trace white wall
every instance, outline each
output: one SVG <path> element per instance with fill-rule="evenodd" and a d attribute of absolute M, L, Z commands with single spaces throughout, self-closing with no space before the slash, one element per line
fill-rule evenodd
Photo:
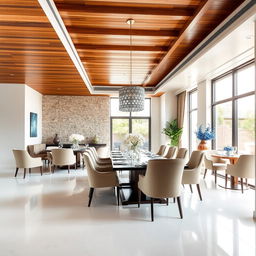
<path fill-rule="evenodd" d="M 32 144 L 36 144 L 41 143 L 42 139 L 42 95 L 28 86 L 25 86 L 25 146 Z M 38 132 L 37 137 L 30 137 L 30 112 L 37 113 L 38 115 Z"/>
<path fill-rule="evenodd" d="M 160 98 L 158 97 L 154 97 L 152 98 L 151 99 L 151 151 L 153 152 L 157 152 L 159 148 L 160 144 L 161 129 L 160 128 Z"/>
<path fill-rule="evenodd" d="M 160 132 L 166 125 L 167 120 L 168 122 L 173 120 L 177 118 L 177 98 L 174 92 L 167 92 L 160 97 Z M 169 138 L 165 135 L 161 133 L 161 137 L 160 140 L 161 144 L 168 144 L 169 142 Z"/>
<path fill-rule="evenodd" d="M 0 84 L 0 142 L 0 167 L 14 167 L 14 159 L 12 153 L 12 149 L 17 148 L 23 149 L 25 146 L 24 133 L 25 129 L 24 122 L 25 100 L 24 102 L 25 94 L 25 89 L 24 85 L 18 84 Z"/>
<path fill-rule="evenodd" d="M 15 163 L 12 152 L 12 149 L 25 149 L 28 143 L 41 143 L 41 137 L 32 140 L 28 137 L 30 136 L 29 130 L 30 122 L 30 111 L 39 113 L 39 119 L 38 134 L 41 136 L 41 113 L 40 110 L 42 107 L 40 99 L 41 99 L 41 95 L 30 88 L 23 84 L 0 84 L 0 152 L 0 168 L 15 168 Z"/>

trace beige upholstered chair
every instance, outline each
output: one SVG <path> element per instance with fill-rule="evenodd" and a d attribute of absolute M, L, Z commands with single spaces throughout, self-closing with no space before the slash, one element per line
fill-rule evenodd
<path fill-rule="evenodd" d="M 155 154 L 158 155 L 163 156 L 165 153 L 167 146 L 165 145 L 161 145 L 158 152 Z"/>
<path fill-rule="evenodd" d="M 217 172 L 220 171 L 225 171 L 229 162 L 229 160 L 227 159 L 223 159 L 215 157 L 212 157 L 211 154 L 212 151 L 210 151 L 205 154 L 204 165 L 205 163 L 205 167 L 204 180 L 208 169 L 212 170 L 214 172 L 215 176 L 215 185 L 217 182 Z"/>
<path fill-rule="evenodd" d="M 113 165 L 112 167 L 112 162 L 100 163 L 97 161 L 97 157 L 96 157 L 93 152 L 89 147 L 85 152 L 89 154 L 94 165 L 96 170 L 99 172 L 106 172 L 113 171 L 112 169 Z"/>
<path fill-rule="evenodd" d="M 52 168 L 53 174 L 56 166 L 68 166 L 68 174 L 70 171 L 70 166 L 75 165 L 75 170 L 76 168 L 76 158 L 73 152 L 73 149 L 65 149 L 61 148 L 59 149 L 52 149 L 52 153 L 51 151 L 52 157 L 53 170 Z"/>
<path fill-rule="evenodd" d="M 166 155 L 163 157 L 170 159 L 174 159 L 175 158 L 176 150 L 177 152 L 177 147 L 169 147 L 169 148 Z"/>
<path fill-rule="evenodd" d="M 193 151 L 190 158 L 188 163 L 184 170 L 182 180 L 182 184 L 189 184 L 190 186 L 191 191 L 193 194 L 192 185 L 192 184 L 196 184 L 197 186 L 198 193 L 201 201 L 202 201 L 202 198 L 200 188 L 200 184 L 199 186 L 200 180 L 200 174 L 204 158 L 204 152 L 202 151 Z"/>
<path fill-rule="evenodd" d="M 255 156 L 253 155 L 241 155 L 235 165 L 227 165 L 227 168 L 225 178 L 225 187 L 227 187 L 227 181 L 228 175 L 234 176 L 236 177 L 240 177 L 241 186 L 242 192 L 243 194 L 243 178 L 247 179 L 248 178 L 255 178 Z"/>
<path fill-rule="evenodd" d="M 42 160 L 48 160 L 47 155 L 46 148 L 46 144 L 37 144 L 33 145 L 29 145 L 27 146 L 27 150 L 30 156 L 34 158 L 41 157 Z"/>
<path fill-rule="evenodd" d="M 117 202 L 119 206 L 119 183 L 118 178 L 116 172 L 112 171 L 113 172 L 98 172 L 95 167 L 93 160 L 92 162 L 92 157 L 89 153 L 89 151 L 88 151 L 83 154 L 83 155 L 87 172 L 88 174 L 89 188 L 90 186 L 88 207 L 90 207 L 93 195 L 94 189 L 97 188 L 112 187 L 116 187 L 117 189 Z"/>
<path fill-rule="evenodd" d="M 185 148 L 179 148 L 176 156 L 176 159 L 182 159 L 187 160 L 188 156 L 188 150 Z"/>
<path fill-rule="evenodd" d="M 42 161 L 41 157 L 36 158 L 32 158 L 26 150 L 13 150 L 13 153 L 15 158 L 16 164 L 16 169 L 15 176 L 16 178 L 19 168 L 24 168 L 24 174 L 23 178 L 25 178 L 26 174 L 26 169 L 29 168 L 29 173 L 31 173 L 31 168 L 40 167 L 41 176 L 43 171 L 42 168 Z"/>
<path fill-rule="evenodd" d="M 91 151 L 93 154 L 95 158 L 97 163 L 100 164 L 108 164 L 112 165 L 112 161 L 110 157 L 106 158 L 99 157 L 99 155 L 95 148 L 94 147 L 90 147 L 87 149 L 91 150 Z"/>
<path fill-rule="evenodd" d="M 138 199 L 138 207 L 140 207 L 140 203 L 141 191 L 147 196 L 151 197 L 151 220 L 154 221 L 154 214 L 153 210 L 154 198 L 177 198 L 178 205 L 179 209 L 180 217 L 183 218 L 182 209 L 180 199 L 180 190 L 182 177 L 185 161 L 181 159 L 157 159 L 153 160 L 149 160 L 145 176 L 139 175 L 139 179 L 138 186 L 139 190 Z"/>

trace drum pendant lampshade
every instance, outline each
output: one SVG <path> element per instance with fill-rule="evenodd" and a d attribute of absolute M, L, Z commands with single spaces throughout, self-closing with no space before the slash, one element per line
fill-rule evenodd
<path fill-rule="evenodd" d="M 119 110 L 123 112 L 134 112 L 143 111 L 144 109 L 144 105 L 145 91 L 143 87 L 135 86 L 132 85 L 132 40 L 131 27 L 135 20 L 129 19 L 128 18 L 127 22 L 130 26 L 130 86 L 126 86 L 122 87 L 119 91 Z"/>

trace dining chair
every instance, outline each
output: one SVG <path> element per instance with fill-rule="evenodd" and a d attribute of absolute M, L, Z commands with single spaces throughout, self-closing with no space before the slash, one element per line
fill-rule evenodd
<path fill-rule="evenodd" d="M 52 163 L 53 167 L 52 172 L 54 173 L 56 166 L 68 166 L 68 173 L 70 173 L 70 166 L 74 165 L 76 170 L 76 158 L 74 154 L 73 149 L 64 148 L 60 148 L 58 149 L 52 149 L 51 153 L 52 157 Z M 51 164 L 50 167 L 51 169 Z"/>
<path fill-rule="evenodd" d="M 13 152 L 16 164 L 16 168 L 15 177 L 17 176 L 19 168 L 24 168 L 24 173 L 23 178 L 25 179 L 26 174 L 26 170 L 27 168 L 29 169 L 29 173 L 31 173 L 31 169 L 33 168 L 40 167 L 41 177 L 43 173 L 42 165 L 42 161 L 41 157 L 36 157 L 38 158 L 31 157 L 27 151 L 25 150 L 20 150 L 14 149 Z"/>
<path fill-rule="evenodd" d="M 140 207 L 141 193 L 142 192 L 151 198 L 151 221 L 154 221 L 154 198 L 177 198 L 178 205 L 180 217 L 183 218 L 182 208 L 180 199 L 181 191 L 180 189 L 181 185 L 182 176 L 184 168 L 185 161 L 182 159 L 154 159 L 148 161 L 147 169 L 145 176 L 139 174 L 138 189 L 138 207 Z"/>
<path fill-rule="evenodd" d="M 177 148 L 177 147 L 172 146 L 171 148 L 170 146 L 165 156 L 164 157 L 164 158 L 173 159 L 174 159 L 176 154 Z"/>
<path fill-rule="evenodd" d="M 96 170 L 100 172 L 107 172 L 112 171 L 112 162 L 108 162 L 102 163 L 101 161 L 101 163 L 97 161 L 97 157 L 95 156 L 90 148 L 87 148 L 89 149 L 85 149 L 87 150 L 84 152 L 89 154 L 94 165 Z"/>
<path fill-rule="evenodd" d="M 156 155 L 163 156 L 165 153 L 167 146 L 165 145 L 161 145 L 157 153 L 156 154 Z"/>
<path fill-rule="evenodd" d="M 100 157 L 98 153 L 95 148 L 96 147 L 90 147 L 87 149 L 91 150 L 91 151 L 96 159 L 97 163 L 108 164 L 112 164 L 112 161 L 110 157 L 105 157 L 107 158 Z"/>
<path fill-rule="evenodd" d="M 182 184 L 189 184 L 190 186 L 191 193 L 193 193 L 192 186 L 192 184 L 196 184 L 200 200 L 202 201 L 202 197 L 199 182 L 200 184 L 200 175 L 203 162 L 204 158 L 204 152 L 202 151 L 193 151 L 189 160 L 189 161 L 185 167 L 183 174 L 182 180 Z"/>
<path fill-rule="evenodd" d="M 86 168 L 88 175 L 88 180 L 90 189 L 89 192 L 89 198 L 88 207 L 90 207 L 93 196 L 94 191 L 96 188 L 115 187 L 117 188 L 117 203 L 119 206 L 119 198 L 120 194 L 119 189 L 119 183 L 117 175 L 117 173 L 112 170 L 111 172 L 100 172 L 96 170 L 93 160 L 92 162 L 92 157 L 89 153 L 89 151 L 88 151 L 83 154 L 83 155 Z"/>
<path fill-rule="evenodd" d="M 213 153 L 215 152 L 209 151 L 205 153 L 205 157 L 204 161 L 205 169 L 204 176 L 203 178 L 205 179 L 207 172 L 208 169 L 213 171 L 215 176 L 215 185 L 217 182 L 217 172 L 220 171 L 225 171 L 229 162 L 229 160 L 227 159 L 223 159 L 211 156 L 212 152 Z"/>
<path fill-rule="evenodd" d="M 227 165 L 226 173 L 225 178 L 225 188 L 227 188 L 227 183 L 228 175 L 234 176 L 236 177 L 240 177 L 240 180 L 242 193 L 244 192 L 243 185 L 243 179 L 249 179 L 247 178 L 255 179 L 255 155 L 241 155 L 237 161 L 234 165 Z"/>
<path fill-rule="evenodd" d="M 176 156 L 176 159 L 182 159 L 187 160 L 188 155 L 188 151 L 187 148 L 179 148 Z"/>

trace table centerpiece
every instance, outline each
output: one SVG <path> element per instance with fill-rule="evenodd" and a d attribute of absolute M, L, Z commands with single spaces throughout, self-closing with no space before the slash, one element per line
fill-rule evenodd
<path fill-rule="evenodd" d="M 234 150 L 232 146 L 225 146 L 223 150 L 224 150 L 226 155 L 229 156 L 233 155 L 232 154 L 233 149 Z"/>
<path fill-rule="evenodd" d="M 128 134 L 124 142 L 126 144 L 129 151 L 130 156 L 132 160 L 139 159 L 140 157 L 140 149 L 143 145 L 144 141 L 144 139 L 141 135 L 137 134 Z"/>

